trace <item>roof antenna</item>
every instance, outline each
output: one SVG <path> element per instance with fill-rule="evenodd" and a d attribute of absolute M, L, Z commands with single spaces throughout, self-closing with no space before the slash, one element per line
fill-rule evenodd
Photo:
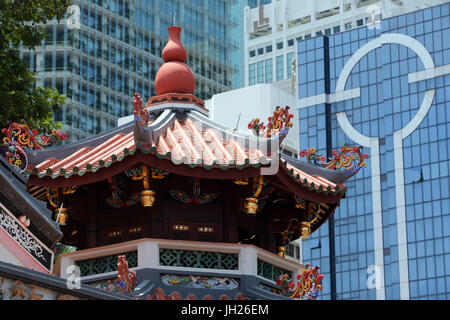
<path fill-rule="evenodd" d="M 239 122 L 240 120 L 241 113 L 239 113 L 238 119 L 236 125 L 236 126 L 234 130 L 234 132 L 237 131 Z"/>
<path fill-rule="evenodd" d="M 173 26 L 177 25 L 175 23 L 176 17 L 175 19 L 176 15 L 176 13 L 174 10 L 173 15 Z"/>
<path fill-rule="evenodd" d="M 61 212 L 63 205 L 63 203 L 62 203 L 60 208 L 59 211 L 58 216 L 57 214 L 56 222 L 58 223 Z"/>
<path fill-rule="evenodd" d="M 285 144 L 281 144 L 282 149 L 281 147 L 280 153 L 284 153 L 283 152 L 285 148 Z"/>

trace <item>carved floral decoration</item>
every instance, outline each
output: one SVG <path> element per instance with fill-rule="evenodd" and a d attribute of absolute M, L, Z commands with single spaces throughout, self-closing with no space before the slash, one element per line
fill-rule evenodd
<path fill-rule="evenodd" d="M 227 290 L 233 290 L 239 288 L 239 280 L 231 278 L 225 277 L 202 276 L 198 275 L 184 275 L 170 274 L 166 274 L 160 278 L 163 283 L 169 286 L 176 286 L 190 288 L 212 289 Z"/>
<path fill-rule="evenodd" d="M 133 180 L 141 180 L 143 177 L 144 169 L 143 171 L 143 166 L 139 166 L 137 167 L 129 168 L 124 171 L 127 176 Z M 162 179 L 169 175 L 169 172 L 161 169 L 155 168 L 152 167 L 150 170 L 152 179 Z"/>
<path fill-rule="evenodd" d="M 169 190 L 169 192 L 174 199 L 178 201 L 186 203 L 203 204 L 208 204 L 213 202 L 217 198 L 218 194 L 214 193 L 201 193 L 200 186 L 200 179 L 195 179 L 193 186 L 193 194 L 191 198 L 186 192 L 176 189 Z"/>
<path fill-rule="evenodd" d="M 26 231 L 26 227 L 22 223 L 18 223 L 16 219 L 12 215 L 7 213 L 0 207 L 0 227 L 9 234 L 9 236 L 17 242 L 20 246 L 37 259 L 42 263 L 45 263 L 47 260 L 44 254 L 45 249 L 30 233 Z"/>
<path fill-rule="evenodd" d="M 112 190 L 112 196 L 105 199 L 106 203 L 113 208 L 117 208 L 129 206 L 133 206 L 140 201 L 140 194 L 136 193 L 132 194 L 127 200 L 125 197 L 125 191 L 127 187 L 125 180 L 121 175 L 116 175 L 107 179 L 109 183 Z"/>

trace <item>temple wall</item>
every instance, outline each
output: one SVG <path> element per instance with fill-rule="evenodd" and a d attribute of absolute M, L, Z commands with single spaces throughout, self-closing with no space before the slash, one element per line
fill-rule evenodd
<path fill-rule="evenodd" d="M 4 262 L 10 263 L 12 264 L 21 266 L 25 266 L 16 256 L 1 243 L 0 244 L 0 260 Z"/>

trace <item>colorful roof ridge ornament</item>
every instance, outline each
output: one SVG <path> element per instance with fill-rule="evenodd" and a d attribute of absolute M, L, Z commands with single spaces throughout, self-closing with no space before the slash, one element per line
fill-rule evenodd
<path fill-rule="evenodd" d="M 32 149 L 36 150 L 45 148 L 57 145 L 63 140 L 67 140 L 67 135 L 62 133 L 57 130 L 52 130 L 50 134 L 38 135 L 38 131 L 35 129 L 31 130 L 26 122 L 22 118 L 21 123 L 13 122 L 9 122 L 9 128 L 2 128 L 2 133 L 6 134 L 6 138 L 3 139 L 4 142 L 17 142 L 22 148 L 27 149 Z"/>
<path fill-rule="evenodd" d="M 8 122 L 9 128 L 2 128 L 2 133 L 7 135 L 3 139 L 3 143 L 0 147 L 0 155 L 4 157 L 10 164 L 17 168 L 19 172 L 23 172 L 27 166 L 27 157 L 25 151 L 28 150 L 37 150 L 53 146 L 58 144 L 63 140 L 67 140 L 67 135 L 64 134 L 57 130 L 52 130 L 50 134 L 39 135 L 36 129 L 31 130 L 23 118 L 20 123 L 14 122 Z"/>
<path fill-rule="evenodd" d="M 283 274 L 276 280 L 276 284 L 280 287 L 281 291 L 280 294 L 291 298 L 312 300 L 316 300 L 319 294 L 322 289 L 322 283 L 323 275 L 318 272 L 320 268 L 319 265 L 313 268 L 308 264 L 307 264 L 301 274 L 297 275 L 297 282 L 295 283 L 287 274 Z"/>
<path fill-rule="evenodd" d="M 318 166 L 328 169 L 333 170 L 340 171 L 351 176 L 355 175 L 363 167 L 367 167 L 367 163 L 363 160 L 369 158 L 369 155 L 361 153 L 362 147 L 360 146 L 356 146 L 350 147 L 346 144 L 344 144 L 339 151 L 332 150 L 333 157 L 327 163 L 325 156 L 317 154 L 317 150 L 314 148 L 310 148 L 306 150 L 303 150 L 299 152 L 300 157 L 306 157 L 307 161 L 312 164 Z"/>
<path fill-rule="evenodd" d="M 138 93 L 135 93 L 133 100 L 134 112 L 134 120 L 136 127 L 140 128 L 140 129 L 144 128 L 148 126 L 148 122 L 150 118 L 148 111 L 144 108 L 143 107 L 143 103 L 142 99 Z"/>
<path fill-rule="evenodd" d="M 273 136 L 277 132 L 279 132 L 280 140 L 281 140 L 288 134 L 289 130 L 292 126 L 291 118 L 293 118 L 293 114 L 289 113 L 290 106 L 287 106 L 284 108 L 277 106 L 271 117 L 268 117 L 268 122 L 267 127 L 262 121 L 260 124 L 260 118 L 255 118 L 250 121 L 247 128 L 251 129 L 256 136 L 261 136 L 265 138 L 269 138 Z"/>

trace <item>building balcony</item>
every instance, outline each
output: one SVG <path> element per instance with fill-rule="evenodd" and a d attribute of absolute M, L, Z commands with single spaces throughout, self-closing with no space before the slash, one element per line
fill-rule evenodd
<path fill-rule="evenodd" d="M 80 269 L 81 283 L 90 284 L 98 288 L 103 287 L 117 279 L 117 264 L 119 255 L 125 255 L 131 269 L 136 271 L 140 296 L 147 295 L 157 288 L 162 288 L 164 292 L 186 290 L 186 286 L 190 288 L 188 279 L 201 277 L 203 279 L 227 279 L 229 293 L 242 292 L 247 296 L 259 298 L 276 299 L 287 298 L 274 293 L 278 288 L 276 281 L 281 274 L 288 274 L 293 280 L 305 269 L 302 265 L 252 245 L 156 239 L 145 238 L 137 240 L 63 254 L 59 256 L 54 268 L 54 273 L 62 278 L 67 278 L 72 275 L 65 270 L 74 270 L 69 266 L 77 265 Z M 219 288 L 209 287 L 206 281 L 204 289 L 210 289 L 211 295 L 214 296 L 214 289 L 219 293 L 225 290 L 223 286 Z M 180 278 L 184 280 L 179 283 Z"/>

